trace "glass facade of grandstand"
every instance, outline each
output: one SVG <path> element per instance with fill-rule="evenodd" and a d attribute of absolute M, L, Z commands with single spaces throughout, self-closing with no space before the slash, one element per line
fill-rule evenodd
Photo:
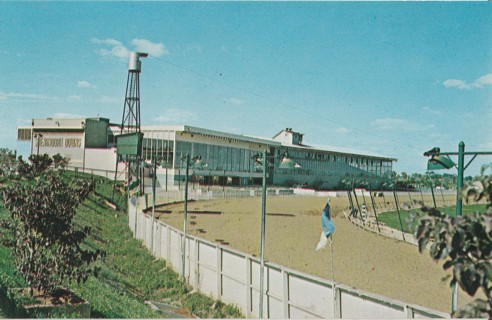
<path fill-rule="evenodd" d="M 144 138 L 143 143 L 143 159 L 150 161 L 153 159 L 161 159 L 172 164 L 172 168 L 179 169 L 184 168 L 185 164 L 182 160 L 188 153 L 192 157 L 199 154 L 207 164 L 208 170 L 244 172 L 256 172 L 256 164 L 253 157 L 257 152 L 248 149 L 192 142 L 182 141 L 176 141 L 176 147 L 174 151 L 174 141 L 162 139 Z"/>
<path fill-rule="evenodd" d="M 244 185 L 260 183 L 259 175 L 261 171 L 254 158 L 258 150 L 247 148 L 248 144 L 232 146 L 209 142 L 205 143 L 198 141 L 181 141 L 176 131 L 155 130 L 144 131 L 143 150 L 142 154 L 144 160 L 151 161 L 155 159 L 163 160 L 170 164 L 168 168 L 176 170 L 174 180 L 183 180 L 185 164 L 183 159 L 188 153 L 192 157 L 199 155 L 207 165 L 206 169 L 193 170 L 194 178 L 201 175 L 203 183 L 211 183 L 224 176 L 232 177 L 233 185 Z M 269 156 L 269 183 L 282 184 L 287 181 L 307 184 L 312 183 L 315 179 L 332 180 L 329 187 L 335 187 L 341 179 L 349 177 L 375 179 L 382 177 L 392 172 L 393 159 L 366 155 L 351 154 L 311 148 L 273 144 L 268 146 Z M 296 168 L 290 169 L 279 168 L 283 157 L 287 157 L 297 164 Z"/>

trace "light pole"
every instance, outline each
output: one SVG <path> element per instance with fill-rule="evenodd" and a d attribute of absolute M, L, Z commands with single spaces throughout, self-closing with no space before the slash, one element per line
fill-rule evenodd
<path fill-rule="evenodd" d="M 259 314 L 259 318 L 263 318 L 263 303 L 264 281 L 264 265 L 265 261 L 264 260 L 265 245 L 266 215 L 266 187 L 267 167 L 267 163 L 266 161 L 267 157 L 267 153 L 268 152 L 264 151 L 262 160 L 263 164 L 262 173 L 262 200 L 261 223 L 261 235 L 260 258 L 260 293 Z"/>
<path fill-rule="evenodd" d="M 37 143 L 37 155 L 39 155 L 40 141 L 42 139 L 43 135 L 39 133 L 35 134 L 34 135 L 35 139 L 36 137 Z"/>
<path fill-rule="evenodd" d="M 182 260 L 182 277 L 184 283 L 185 281 L 185 276 L 186 254 L 186 246 L 187 224 L 187 211 L 188 189 L 188 178 L 189 168 L 190 156 L 188 153 L 185 157 L 186 164 L 185 175 L 185 184 L 184 205 L 184 223 L 183 230 L 184 236 L 183 234 L 182 249 L 183 253 Z"/>
<path fill-rule="evenodd" d="M 190 165 L 195 165 L 205 167 L 208 165 L 203 161 L 202 162 L 200 154 L 192 158 L 189 153 L 180 160 L 185 161 L 186 168 L 185 171 L 185 183 L 184 206 L 183 238 L 182 243 L 182 276 L 183 282 L 186 282 L 185 278 L 186 274 L 185 272 L 186 260 L 186 247 L 187 225 L 187 213 L 188 191 L 188 181 L 189 169 Z"/>
<path fill-rule="evenodd" d="M 427 170 L 432 170 L 449 169 L 456 166 L 457 167 L 456 204 L 456 216 L 462 216 L 462 200 L 460 194 L 463 184 L 464 171 L 478 155 L 492 155 L 492 152 L 465 152 L 465 145 L 463 141 L 461 141 L 458 146 L 458 152 L 441 152 L 439 147 L 435 147 L 422 155 L 426 156 L 431 158 L 428 161 Z M 453 287 L 451 312 L 456 312 L 458 305 L 458 288 L 457 283 L 454 283 Z M 450 155 L 458 155 L 458 163 L 457 165 L 450 159 Z M 466 165 L 464 165 L 464 155 L 472 155 L 472 157 Z"/>
<path fill-rule="evenodd" d="M 267 152 L 266 150 L 261 153 L 262 154 L 258 153 L 252 156 L 255 159 L 256 163 L 262 167 L 262 196 L 261 219 L 261 232 L 260 255 L 260 281 L 259 304 L 259 318 L 262 319 L 263 317 L 263 300 L 264 284 L 265 248 L 266 219 L 266 188 L 267 168 L 270 166 L 267 162 Z M 292 169 L 295 168 L 300 168 L 301 166 L 294 161 L 288 158 L 285 152 L 283 158 L 280 164 L 280 168 Z"/>
<path fill-rule="evenodd" d="M 152 186 L 152 219 L 151 240 L 151 254 L 153 254 L 154 248 L 154 235 L 155 215 L 155 206 L 156 200 L 155 202 L 156 194 L 156 177 L 157 163 L 157 159 L 154 159 L 153 167 Z"/>
<path fill-rule="evenodd" d="M 157 157 L 152 160 L 153 175 L 152 176 L 152 218 L 151 239 L 151 253 L 153 253 L 154 245 L 154 237 L 155 215 L 156 196 L 157 172 L 157 164 L 159 160 Z M 162 168 L 166 168 L 166 180 L 167 178 L 167 169 L 169 166 L 168 162 L 162 160 L 159 164 Z M 146 167 L 151 167 L 151 165 L 144 163 L 145 168 Z M 166 192 L 167 190 L 167 185 L 166 186 Z M 166 183 L 167 184 L 167 180 Z"/>

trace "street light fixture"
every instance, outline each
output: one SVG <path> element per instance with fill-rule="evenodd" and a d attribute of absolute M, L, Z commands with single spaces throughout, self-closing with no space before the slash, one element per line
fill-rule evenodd
<path fill-rule="evenodd" d="M 290 158 L 288 158 L 288 154 L 286 153 L 285 152 L 283 158 L 280 163 L 279 168 L 286 169 L 302 168 L 301 167 L 301 165 L 300 165 Z"/>
<path fill-rule="evenodd" d="M 456 200 L 456 216 L 462 216 L 462 200 L 460 196 L 461 189 L 463 188 L 463 179 L 465 170 L 478 155 L 492 155 L 492 152 L 465 152 L 465 145 L 463 141 L 460 141 L 458 148 L 458 152 L 441 152 L 439 147 L 435 147 L 423 154 L 424 156 L 431 157 L 428 162 L 427 170 L 449 169 L 457 165 L 448 157 L 451 155 L 458 155 L 457 173 L 458 177 L 457 176 L 456 193 L 457 191 Z M 452 302 L 451 311 L 454 312 L 457 310 L 458 302 L 458 287 L 456 283 L 453 285 Z M 472 157 L 466 165 L 464 165 L 464 155 L 472 155 Z"/>

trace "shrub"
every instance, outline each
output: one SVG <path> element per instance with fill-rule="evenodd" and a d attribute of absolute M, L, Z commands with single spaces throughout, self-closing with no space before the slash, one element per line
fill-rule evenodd
<path fill-rule="evenodd" d="M 4 180 L 9 177 L 9 176 L 15 172 L 16 152 L 8 149 L 6 148 L 0 148 L 0 175 L 3 179 Z"/>
<path fill-rule="evenodd" d="M 53 155 L 52 160 L 53 158 L 53 164 L 55 168 L 56 169 L 61 168 L 59 169 L 64 169 L 67 165 L 70 159 L 68 157 L 64 157 L 62 156 L 58 153 L 58 154 Z"/>
<path fill-rule="evenodd" d="M 52 292 L 66 280 L 80 282 L 86 280 L 89 274 L 95 271 L 88 265 L 99 256 L 100 252 L 85 250 L 80 246 L 90 231 L 90 227 L 79 228 L 74 225 L 73 220 L 76 207 L 94 191 L 95 186 L 92 182 L 79 179 L 75 179 L 70 182 L 65 182 L 58 172 L 51 171 L 41 175 L 35 183 L 16 183 L 6 188 L 3 194 L 5 206 L 10 213 L 11 219 L 3 223 L 14 237 L 11 244 L 13 248 L 12 254 L 16 267 L 30 288 L 46 292 Z M 45 166 L 40 164 L 36 170 Z M 41 163 L 48 163 L 42 159 Z"/>
<path fill-rule="evenodd" d="M 414 235 L 418 241 L 421 253 L 429 241 L 433 241 L 429 251 L 433 260 L 445 260 L 444 269 L 452 268 L 451 286 L 457 284 L 472 297 L 480 289 L 485 295 L 488 300 L 477 299 L 456 312 L 453 316 L 477 318 L 482 317 L 492 318 L 492 201 L 492 175 L 475 182 L 463 190 L 462 197 L 467 200 L 472 196 L 476 201 L 485 198 L 489 201 L 484 213 L 477 212 L 471 215 L 454 217 L 445 214 L 434 208 L 424 208 L 423 211 L 428 214 L 421 218 Z"/>

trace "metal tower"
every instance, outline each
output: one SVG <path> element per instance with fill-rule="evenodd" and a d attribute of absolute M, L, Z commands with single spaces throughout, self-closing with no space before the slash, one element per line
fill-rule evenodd
<path fill-rule="evenodd" d="M 141 64 L 140 57 L 144 58 L 148 56 L 148 53 L 130 52 L 129 57 L 129 66 L 123 114 L 121 128 L 121 134 L 136 132 L 140 132 L 140 90 L 139 75 L 141 71 Z"/>
<path fill-rule="evenodd" d="M 140 125 L 140 88 L 139 75 L 141 71 L 141 64 L 140 57 L 144 58 L 148 56 L 148 53 L 132 52 L 129 55 L 129 65 L 126 90 L 123 114 L 122 118 L 120 135 L 116 136 L 116 144 L 117 152 L 114 185 L 115 188 L 118 171 L 118 162 L 125 162 L 125 171 L 127 175 L 125 182 L 125 186 L 129 192 L 132 190 L 139 190 L 143 193 L 143 186 L 140 180 L 141 175 L 140 172 L 141 152 L 143 136 Z M 114 187 L 113 192 L 112 199 L 114 196 Z"/>

